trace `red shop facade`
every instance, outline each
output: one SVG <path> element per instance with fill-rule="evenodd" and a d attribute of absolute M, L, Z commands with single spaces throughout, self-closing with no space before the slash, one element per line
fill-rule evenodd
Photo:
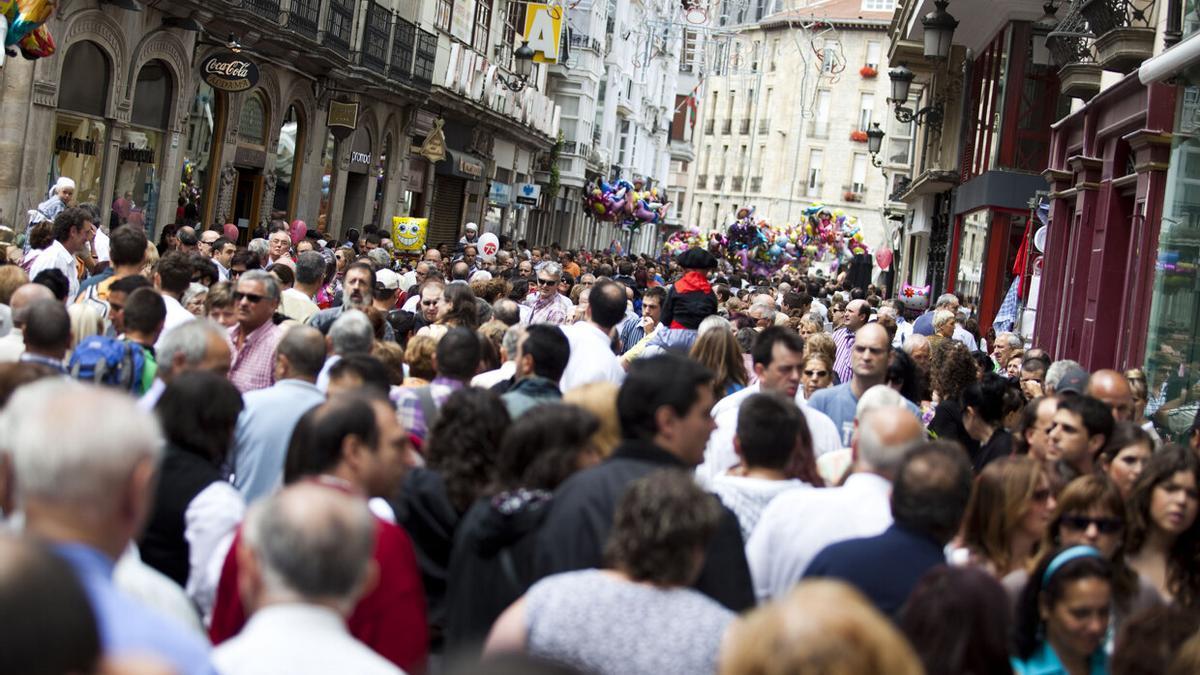
<path fill-rule="evenodd" d="M 1136 71 L 1094 97 L 1083 107 L 1053 126 L 1049 167 L 1044 174 L 1051 187 L 1050 222 L 1033 344 L 1048 350 L 1055 359 L 1075 359 L 1088 369 L 1141 367 L 1145 350 L 1160 226 L 1175 114 L 1176 88 L 1160 84 L 1142 85 Z"/>

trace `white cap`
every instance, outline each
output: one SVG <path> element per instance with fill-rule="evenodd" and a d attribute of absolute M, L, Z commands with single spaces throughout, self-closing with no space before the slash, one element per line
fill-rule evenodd
<path fill-rule="evenodd" d="M 473 222 L 468 222 L 464 228 L 468 231 L 478 231 L 478 225 Z"/>
<path fill-rule="evenodd" d="M 376 271 L 376 283 L 389 290 L 395 290 L 399 288 L 400 282 L 400 275 L 396 272 L 392 270 L 384 268 Z"/>

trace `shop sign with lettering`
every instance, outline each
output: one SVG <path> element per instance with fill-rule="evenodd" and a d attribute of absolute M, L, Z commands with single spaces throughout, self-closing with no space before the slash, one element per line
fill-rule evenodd
<path fill-rule="evenodd" d="M 155 161 L 155 152 L 153 148 L 137 148 L 131 143 L 119 149 L 119 160 L 122 162 L 130 162 L 138 164 L 153 164 Z"/>
<path fill-rule="evenodd" d="M 201 65 L 201 74 L 204 81 L 214 88 L 228 92 L 238 92 L 250 89 L 256 85 L 259 79 L 259 70 L 257 65 L 240 54 L 229 52 L 218 52 L 206 58 Z"/>
<path fill-rule="evenodd" d="M 359 104 L 355 102 L 332 100 L 329 104 L 327 119 L 327 125 L 330 131 L 337 140 L 345 140 L 357 127 L 357 120 L 359 108 Z"/>
<path fill-rule="evenodd" d="M 434 121 L 432 129 L 424 140 L 418 153 L 428 161 L 435 163 L 441 161 L 445 158 L 446 150 L 446 143 L 443 128 L 444 124 L 444 120 L 440 118 Z"/>
<path fill-rule="evenodd" d="M 55 148 L 56 152 L 61 152 L 72 153 L 76 155 L 96 156 L 99 141 L 94 138 L 79 138 L 75 137 L 69 133 L 64 133 L 56 137 L 55 144 Z"/>
<path fill-rule="evenodd" d="M 490 189 L 488 198 L 490 203 L 497 206 L 505 207 L 510 205 L 512 189 L 510 185 L 493 181 L 490 185 Z"/>
<path fill-rule="evenodd" d="M 478 178 L 482 175 L 483 169 L 483 165 L 479 162 L 463 157 L 459 157 L 457 167 L 460 173 L 474 178 Z"/>
<path fill-rule="evenodd" d="M 532 206 L 537 206 L 541 190 L 541 186 L 537 184 L 523 184 L 518 186 L 515 200 L 517 204 Z"/>

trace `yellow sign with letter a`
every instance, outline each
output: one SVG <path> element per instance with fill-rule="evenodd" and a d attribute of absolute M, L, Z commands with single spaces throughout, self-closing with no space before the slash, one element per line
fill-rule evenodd
<path fill-rule="evenodd" d="M 559 58 L 564 10 L 561 6 L 531 3 L 527 7 L 526 13 L 525 30 L 523 38 L 534 52 L 533 60 L 538 63 L 557 63 Z"/>

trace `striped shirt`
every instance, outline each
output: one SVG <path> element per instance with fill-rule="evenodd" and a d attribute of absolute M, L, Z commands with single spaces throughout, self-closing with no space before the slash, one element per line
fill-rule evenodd
<path fill-rule="evenodd" d="M 832 337 L 836 346 L 836 354 L 834 366 L 834 370 L 839 377 L 841 383 L 849 382 L 852 375 L 851 355 L 855 340 L 855 334 L 843 326 L 833 332 Z"/>

